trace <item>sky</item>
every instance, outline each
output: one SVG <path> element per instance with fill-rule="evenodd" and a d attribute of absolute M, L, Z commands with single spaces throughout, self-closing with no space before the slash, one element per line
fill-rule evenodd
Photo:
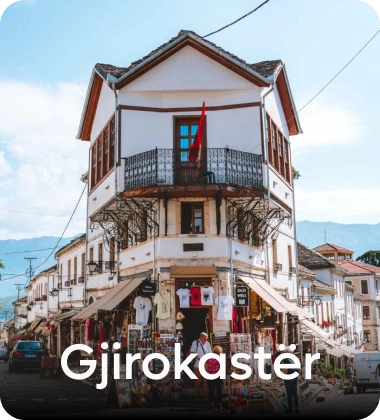
<path fill-rule="evenodd" d="M 10 5 L 0 18 L 0 240 L 52 236 L 71 236 L 85 232 L 86 194 L 82 196 L 71 222 L 65 229 L 86 185 L 79 178 L 87 171 L 89 143 L 75 139 L 92 69 L 97 62 L 125 66 L 142 57 L 177 34 L 182 29 L 192 30 L 201 35 L 205 35 L 239 18 L 259 5 L 264 0 L 207 0 L 143 0 L 74 0 L 21 0 Z M 380 33 L 337 78 L 315 99 L 300 112 L 299 116 L 304 134 L 291 137 L 292 163 L 302 176 L 296 181 L 296 220 L 302 220 L 376 224 L 380 222 L 380 189 L 377 172 L 379 164 L 380 146 L 378 135 L 380 84 L 378 73 L 380 66 Z M 370 5 L 358 0 L 271 0 L 255 13 L 208 39 L 250 63 L 281 58 L 285 63 L 297 109 L 301 109 L 364 45 L 380 28 L 379 16 Z"/>

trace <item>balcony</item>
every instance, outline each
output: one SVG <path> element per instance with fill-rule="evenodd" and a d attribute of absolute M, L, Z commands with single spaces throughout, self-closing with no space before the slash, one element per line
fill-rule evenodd
<path fill-rule="evenodd" d="M 263 188 L 262 163 L 262 156 L 256 154 L 225 148 L 209 148 L 202 151 L 200 160 L 195 163 L 188 162 L 188 149 L 179 150 L 173 149 L 156 149 L 125 158 L 125 192 L 130 192 L 134 190 L 147 189 L 154 187 L 156 191 L 166 192 L 179 187 L 207 190 L 214 190 L 239 188 L 259 189 Z"/>

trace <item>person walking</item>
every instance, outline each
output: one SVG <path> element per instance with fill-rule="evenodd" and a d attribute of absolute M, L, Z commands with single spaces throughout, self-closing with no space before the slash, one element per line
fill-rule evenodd
<path fill-rule="evenodd" d="M 208 390 L 208 394 L 210 409 L 214 409 L 214 395 L 216 390 L 217 398 L 217 408 L 222 411 L 222 394 L 223 380 L 219 377 L 212 380 L 208 379 L 207 382 Z M 214 374 L 218 372 L 220 368 L 220 362 L 215 358 L 211 358 L 206 362 L 205 367 L 206 372 L 210 374 Z M 220 346 L 215 346 L 212 351 L 217 355 L 221 354 L 223 350 Z"/>
<path fill-rule="evenodd" d="M 299 408 L 298 385 L 298 376 L 293 379 L 284 380 L 284 384 L 286 392 L 288 406 L 286 411 L 285 409 L 285 413 L 293 413 L 293 404 L 295 409 L 295 413 L 299 413 Z M 283 373 L 287 374 L 291 374 L 295 372 L 299 372 L 299 369 L 287 368 L 289 369 L 282 369 Z M 293 360 L 289 358 L 285 358 L 280 364 L 294 364 Z M 293 349 L 290 347 L 286 347 L 283 352 L 286 353 L 293 353 Z"/>
<path fill-rule="evenodd" d="M 206 354 L 211 353 L 211 347 L 208 341 L 208 334 L 204 332 L 201 332 L 198 340 L 194 340 L 192 344 L 190 349 L 190 353 L 196 353 L 197 355 L 194 365 L 194 373 L 197 378 L 195 381 L 195 400 L 201 399 L 207 401 L 207 380 L 200 374 L 199 367 L 199 361 L 202 356 Z"/>

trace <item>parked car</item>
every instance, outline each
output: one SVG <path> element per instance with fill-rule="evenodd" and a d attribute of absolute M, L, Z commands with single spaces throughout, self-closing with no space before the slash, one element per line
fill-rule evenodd
<path fill-rule="evenodd" d="M 0 347 L 0 360 L 8 361 L 9 354 L 8 349 L 7 347 Z"/>
<path fill-rule="evenodd" d="M 41 368 L 41 363 L 42 357 L 48 354 L 42 342 L 38 341 L 19 341 L 14 347 L 12 351 L 10 352 L 8 361 L 9 365 L 9 372 L 13 372 L 16 370 L 26 368 Z"/>

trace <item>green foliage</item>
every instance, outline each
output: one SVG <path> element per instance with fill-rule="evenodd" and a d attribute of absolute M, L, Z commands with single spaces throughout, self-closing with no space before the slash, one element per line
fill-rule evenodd
<path fill-rule="evenodd" d="M 27 330 L 28 330 L 31 324 L 31 322 L 27 322 L 27 323 L 23 325 L 20 329 L 20 331 Z"/>
<path fill-rule="evenodd" d="M 5 267 L 5 266 L 1 260 L 0 261 L 0 269 L 4 269 Z M 2 276 L 0 272 L 0 281 L 2 278 Z"/>
<path fill-rule="evenodd" d="M 358 257 L 357 257 L 356 261 L 358 261 L 372 265 L 379 267 L 380 267 L 380 250 L 371 250 L 369 251 L 368 251 L 362 255 Z"/>
<path fill-rule="evenodd" d="M 320 371 L 323 377 L 327 377 L 334 374 L 334 370 L 332 365 L 329 363 L 320 361 L 318 364 Z"/>

